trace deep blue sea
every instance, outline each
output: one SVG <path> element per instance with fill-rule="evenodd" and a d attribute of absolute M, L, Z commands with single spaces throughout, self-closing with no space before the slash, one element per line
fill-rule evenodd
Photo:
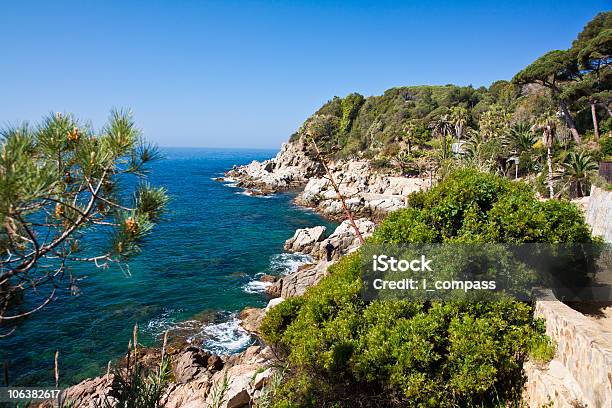
<path fill-rule="evenodd" d="M 124 355 L 135 322 L 140 326 L 140 342 L 146 345 L 159 344 L 163 331 L 168 330 L 176 337 L 180 336 L 217 353 L 234 353 L 247 347 L 254 340 L 237 326 L 236 313 L 246 306 L 263 306 L 268 302 L 256 277 L 262 273 L 283 274 L 295 269 L 305 261 L 303 256 L 283 253 L 283 243 L 298 228 L 319 225 L 334 226 L 313 212 L 294 206 L 290 192 L 261 198 L 247 195 L 228 181 L 223 183 L 213 180 L 234 165 L 272 157 L 277 152 L 269 150 L 183 149 L 162 149 L 165 158 L 153 164 L 149 179 L 153 185 L 166 187 L 172 199 L 165 220 L 157 226 L 140 253 L 129 262 L 129 273 L 116 267 L 99 269 L 92 265 L 74 264 L 73 271 L 79 278 L 80 296 L 60 296 L 41 311 L 21 322 L 12 336 L 0 339 L 0 361 L 8 361 L 11 385 L 50 385 L 54 382 L 53 367 L 54 352 L 59 351 L 60 384 L 66 385 L 103 373 L 109 360 L 113 360 Z"/>

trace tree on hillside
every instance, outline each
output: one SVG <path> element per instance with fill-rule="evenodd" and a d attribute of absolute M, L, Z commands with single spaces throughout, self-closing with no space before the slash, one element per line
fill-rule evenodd
<path fill-rule="evenodd" d="M 612 59 L 612 12 L 598 14 L 595 18 L 588 23 L 572 44 L 572 50 L 576 54 L 579 67 L 583 77 L 579 84 L 570 87 L 566 92 L 568 98 L 573 98 L 581 104 L 589 106 L 593 123 L 595 138 L 599 139 L 599 128 L 597 116 L 597 105 L 602 105 L 606 107 L 608 114 L 610 114 L 609 105 L 612 98 L 612 69 L 611 65 Z"/>
<path fill-rule="evenodd" d="M 412 153 L 412 148 L 416 146 L 417 147 L 426 142 L 427 142 L 430 136 L 430 132 L 426 128 L 419 120 L 415 119 L 411 119 L 404 123 L 403 128 L 403 135 L 402 139 L 407 143 L 408 147 L 408 153 Z"/>
<path fill-rule="evenodd" d="M 469 113 L 467 109 L 461 106 L 454 106 L 450 108 L 450 119 L 453 124 L 455 131 L 455 135 L 458 143 L 460 141 L 463 135 L 469 119 Z"/>
<path fill-rule="evenodd" d="M 531 128 L 535 132 L 542 132 L 542 141 L 547 150 L 547 164 L 548 168 L 547 181 L 550 199 L 554 197 L 553 178 L 553 164 L 552 166 L 553 157 L 552 150 L 557 128 L 557 119 L 554 115 L 550 114 L 543 117 Z"/>
<path fill-rule="evenodd" d="M 159 157 L 156 149 L 144 142 L 129 113 L 124 111 L 113 111 L 107 125 L 98 134 L 69 115 L 50 115 L 37 128 L 26 125 L 5 129 L 1 135 L 0 178 L 0 326 L 11 326 L 19 319 L 40 310 L 63 290 L 78 294 L 77 277 L 73 275 L 70 265 L 76 262 L 89 262 L 99 267 L 107 266 L 112 262 L 121 263 L 140 249 L 140 244 L 163 214 L 167 199 L 164 189 L 150 187 L 145 181 L 148 163 Z M 94 231 L 105 231 L 107 237 L 106 248 L 100 248 L 100 244 L 91 245 Z M 134 187 L 126 191 L 119 187 L 126 184 L 130 175 L 135 177 Z"/>
<path fill-rule="evenodd" d="M 595 133 L 598 137 L 598 128 L 596 108 L 596 104 L 604 104 L 609 114 L 610 90 L 612 83 L 612 74 L 610 66 L 612 51 L 612 12 L 599 13 L 594 19 L 587 24 L 568 50 L 557 50 L 546 53 L 520 72 L 513 78 L 513 82 L 520 85 L 529 84 L 539 84 L 549 89 L 553 97 L 558 104 L 564 120 L 571 132 L 576 142 L 580 142 L 580 136 L 573 116 L 570 111 L 570 105 L 574 103 L 582 104 L 586 103 L 590 104 Z"/>
<path fill-rule="evenodd" d="M 359 110 L 365 101 L 365 98 L 360 94 L 356 93 L 352 93 L 346 97 L 341 100 L 342 116 L 340 123 L 340 132 L 345 133 L 349 131 L 356 116 Z"/>
<path fill-rule="evenodd" d="M 583 197 L 585 193 L 583 188 L 587 185 L 589 178 L 597 172 L 598 166 L 591 156 L 583 152 L 570 152 L 563 163 L 564 171 L 563 176 L 568 181 L 570 190 L 570 195 L 576 197 Z"/>
<path fill-rule="evenodd" d="M 529 171 L 537 167 L 538 163 L 534 160 L 533 153 L 534 145 L 537 141 L 537 138 L 529 125 L 525 123 L 516 123 L 510 127 L 504 136 L 504 145 L 506 146 L 508 153 L 518 159 L 517 167 Z"/>
<path fill-rule="evenodd" d="M 433 133 L 441 138 L 442 157 L 445 158 L 447 157 L 447 136 L 451 135 L 454 126 L 449 114 L 443 114 L 436 119 L 430 122 L 430 129 L 432 129 Z"/>
<path fill-rule="evenodd" d="M 563 117 L 568 127 L 569 127 L 576 142 L 580 142 L 581 138 L 576 126 L 575 120 L 569 109 L 569 102 L 564 96 L 563 91 L 564 83 L 578 79 L 580 75 L 577 62 L 575 57 L 575 53 L 568 51 L 555 50 L 547 53 L 521 71 L 513 78 L 513 82 L 523 85 L 526 84 L 538 84 L 548 88 L 551 92 L 552 96 L 557 102 Z"/>

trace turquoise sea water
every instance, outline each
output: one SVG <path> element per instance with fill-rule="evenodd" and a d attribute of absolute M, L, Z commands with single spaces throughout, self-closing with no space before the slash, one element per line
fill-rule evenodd
<path fill-rule="evenodd" d="M 121 356 L 127 347 L 134 323 L 140 326 L 140 342 L 151 346 L 158 343 L 163 332 L 169 328 L 176 336 L 183 335 L 193 342 L 218 353 L 234 353 L 246 347 L 254 340 L 238 328 L 235 313 L 247 306 L 264 306 L 267 300 L 255 277 L 262 273 L 282 274 L 296 268 L 305 258 L 283 253 L 283 243 L 296 229 L 316 225 L 328 225 L 328 230 L 334 226 L 312 212 L 295 206 L 290 193 L 264 197 L 249 197 L 229 182 L 213 181 L 233 165 L 272 157 L 276 152 L 261 150 L 188 149 L 163 149 L 164 159 L 154 164 L 150 178 L 152 184 L 165 186 L 172 198 L 166 220 L 159 225 L 143 248 L 143 252 L 130 261 L 130 276 L 116 268 L 98 269 L 91 265 L 75 265 L 74 272 L 86 278 L 79 282 L 80 296 L 60 297 L 40 312 L 21 322 L 13 336 L 0 339 L 0 361 L 9 361 L 10 385 L 51 385 L 53 381 L 53 355 L 59 349 L 60 383 L 67 385 L 103 373 L 108 362 Z"/>

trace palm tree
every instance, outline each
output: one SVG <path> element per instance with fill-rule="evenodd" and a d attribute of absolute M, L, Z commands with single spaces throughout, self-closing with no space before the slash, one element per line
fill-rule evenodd
<path fill-rule="evenodd" d="M 577 197 L 582 197 L 584 194 L 583 188 L 587 183 L 590 176 L 596 173 L 598 166 L 594 159 L 589 155 L 584 152 L 570 152 L 566 158 L 565 162 L 563 163 L 564 171 L 564 176 L 568 181 L 570 185 L 570 189 L 574 188 L 576 198 Z"/>
<path fill-rule="evenodd" d="M 525 152 L 529 152 L 537 141 L 537 139 L 533 132 L 530 128 L 528 124 L 522 123 L 517 123 L 510 128 L 506 136 L 506 142 L 511 151 L 515 154 L 519 155 Z"/>
<path fill-rule="evenodd" d="M 450 118 L 452 123 L 455 129 L 455 135 L 458 142 L 460 141 L 464 131 L 466 125 L 467 125 L 469 117 L 469 112 L 465 107 L 459 106 L 455 106 L 450 109 Z"/>
<path fill-rule="evenodd" d="M 404 140 L 407 140 L 406 141 L 408 145 L 408 153 L 411 153 L 412 144 L 416 141 L 416 134 L 418 127 L 418 125 L 415 120 L 410 120 L 404 125 L 403 129 L 405 133 Z"/>
<path fill-rule="evenodd" d="M 553 181 L 552 154 L 553 143 L 555 138 L 557 125 L 557 118 L 553 115 L 546 115 L 537 123 L 532 126 L 532 131 L 542 131 L 542 140 L 547 149 L 547 162 L 548 168 L 547 181 L 550 199 L 554 197 Z"/>
<path fill-rule="evenodd" d="M 437 119 L 431 122 L 429 126 L 433 131 L 434 134 L 441 136 L 442 140 L 442 150 L 443 158 L 446 158 L 447 148 L 447 136 L 450 135 L 454 126 L 448 114 L 444 114 Z"/>
<path fill-rule="evenodd" d="M 533 162 L 532 154 L 534 145 L 537 141 L 537 137 L 531 129 L 529 125 L 525 123 L 517 123 L 510 127 L 503 137 L 502 143 L 507 159 L 515 161 L 516 169 L 516 177 L 518 177 L 519 167 L 519 162 L 523 163 L 523 167 L 527 166 L 528 171 Z"/>

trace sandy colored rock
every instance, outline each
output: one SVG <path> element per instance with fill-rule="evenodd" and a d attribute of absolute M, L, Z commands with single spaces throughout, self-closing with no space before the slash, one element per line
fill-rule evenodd
<path fill-rule="evenodd" d="M 251 333 L 258 334 L 265 313 L 264 309 L 254 308 L 249 307 L 242 310 L 240 314 L 239 313 L 240 324 L 244 329 Z"/>
<path fill-rule="evenodd" d="M 208 369 L 208 360 L 211 356 L 211 354 L 199 348 L 191 346 L 193 347 L 187 347 L 184 351 L 174 358 L 173 367 L 174 376 L 177 382 L 181 383 L 185 383 L 196 378 Z"/>
<path fill-rule="evenodd" d="M 316 243 L 322 241 L 327 227 L 321 226 L 314 226 L 316 227 L 309 228 L 297 229 L 292 237 L 287 240 L 284 245 L 284 250 L 291 252 L 296 252 L 309 253 Z"/>

